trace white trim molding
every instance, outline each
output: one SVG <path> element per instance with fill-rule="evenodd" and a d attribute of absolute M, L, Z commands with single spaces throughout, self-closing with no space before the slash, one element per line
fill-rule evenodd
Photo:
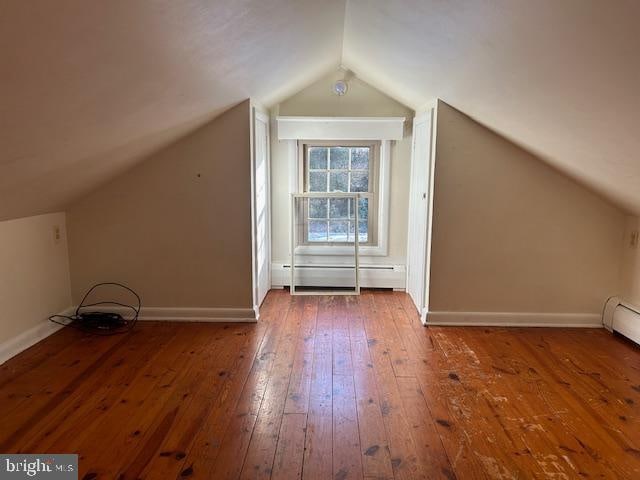
<path fill-rule="evenodd" d="M 408 215 L 410 219 L 407 230 L 407 277 L 406 281 L 407 291 L 417 309 L 420 313 L 420 319 L 424 325 L 425 315 L 428 310 L 429 300 L 431 217 L 432 207 L 434 151 L 435 139 L 434 135 L 435 117 L 434 109 L 416 115 L 413 122 L 413 129 L 411 155 L 411 166 L 409 190 L 409 206 Z"/>
<path fill-rule="evenodd" d="M 288 116 L 277 116 L 278 140 L 296 140 L 301 139 L 324 140 L 402 140 L 403 136 L 405 117 L 310 117 Z"/>
<path fill-rule="evenodd" d="M 509 327 L 561 327 L 584 328 L 603 328 L 601 316 L 597 313 L 536 313 L 514 312 L 465 312 L 433 311 L 427 313 L 425 326 L 486 326 Z"/>
<path fill-rule="evenodd" d="M 295 268 L 298 281 L 296 286 L 319 287 L 330 285 L 334 287 L 354 287 L 354 266 L 342 264 L 320 264 L 296 263 Z M 367 288 L 392 288 L 398 291 L 405 291 L 405 265 L 389 264 L 360 264 L 359 269 L 359 279 L 360 287 Z M 272 267 L 272 288 L 280 288 L 290 285 L 290 264 L 273 262 Z"/>
<path fill-rule="evenodd" d="M 18 335 L 0 344 L 0 365 L 16 355 L 27 349 L 61 329 L 63 326 L 47 320 L 41 322 L 37 325 Z M 59 313 L 61 315 L 70 315 L 74 313 L 75 309 L 71 307 Z"/>
<path fill-rule="evenodd" d="M 418 111 L 429 111 L 429 110 L 437 108 L 438 103 L 439 99 L 438 97 L 435 97 L 426 102 L 422 107 L 417 110 Z"/>
<path fill-rule="evenodd" d="M 271 247 L 271 198 L 270 121 L 267 111 L 253 105 L 252 110 L 250 144 L 251 142 L 251 199 L 252 237 L 252 278 L 253 308 L 255 312 L 255 318 L 259 318 L 259 309 L 270 287 L 271 282 L 270 275 Z M 256 137 L 258 133 L 257 125 L 259 121 L 264 127 L 264 136 L 258 140 L 264 140 L 264 169 L 260 169 L 257 164 L 259 150 Z M 258 175 L 262 170 L 265 174 L 264 179 L 264 185 L 260 185 Z M 262 243 L 262 250 L 257 248 Z M 261 275 L 266 272 L 267 278 Z M 262 197 L 263 205 L 259 204 Z"/>
<path fill-rule="evenodd" d="M 257 318 L 256 311 L 252 308 L 220 308 L 216 307 L 202 308 L 143 307 L 140 313 L 139 320 L 144 321 L 148 320 L 171 321 L 200 322 L 256 322 Z"/>
<path fill-rule="evenodd" d="M 142 307 L 138 319 L 140 321 L 166 321 L 189 322 L 257 322 L 257 313 L 254 308 L 250 307 L 246 308 L 208 307 Z M 109 306 L 97 307 L 91 307 L 91 310 L 98 311 L 102 310 L 124 314 L 130 314 L 131 310 L 125 307 Z"/>

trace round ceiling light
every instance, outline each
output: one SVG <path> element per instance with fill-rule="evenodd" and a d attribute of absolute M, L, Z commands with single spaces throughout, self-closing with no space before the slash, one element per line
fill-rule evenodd
<path fill-rule="evenodd" d="M 348 89 L 348 85 L 346 81 L 343 80 L 339 80 L 334 83 L 333 88 L 333 93 L 339 96 L 342 96 L 346 94 Z"/>

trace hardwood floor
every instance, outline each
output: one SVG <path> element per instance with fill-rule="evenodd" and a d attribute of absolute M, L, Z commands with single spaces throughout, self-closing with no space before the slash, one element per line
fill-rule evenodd
<path fill-rule="evenodd" d="M 507 479 L 640 478 L 640 350 L 600 329 L 422 328 L 405 294 L 365 290 L 360 297 L 290 297 L 286 291 L 272 291 L 265 302 L 262 319 L 257 325 L 233 324 L 142 323 L 128 336 L 92 337 L 66 328 L 0 367 L 0 452 L 80 453 L 80 478 L 121 479 L 247 478 L 303 479 Z"/>

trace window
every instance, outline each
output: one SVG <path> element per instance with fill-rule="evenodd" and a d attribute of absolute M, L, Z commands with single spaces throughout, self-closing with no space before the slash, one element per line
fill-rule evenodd
<path fill-rule="evenodd" d="M 358 201 L 358 240 L 361 245 L 374 245 L 376 240 L 376 224 L 378 161 L 381 142 L 301 142 L 302 170 L 304 192 L 313 193 L 357 193 L 361 196 Z M 355 203 L 353 199 L 343 198 L 310 198 L 304 209 L 304 245 L 326 245 L 353 244 L 355 237 Z"/>

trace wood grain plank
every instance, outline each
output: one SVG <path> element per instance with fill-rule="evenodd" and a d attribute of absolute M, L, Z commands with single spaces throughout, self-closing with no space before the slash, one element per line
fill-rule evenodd
<path fill-rule="evenodd" d="M 357 404 L 358 424 L 361 447 L 361 459 L 364 477 L 384 479 L 393 479 L 393 472 L 385 428 L 380 403 L 376 377 L 368 346 L 368 340 L 366 334 L 358 299 L 347 298 L 347 314 L 350 330 L 350 340 L 354 373 L 354 388 Z"/>
<path fill-rule="evenodd" d="M 293 363 L 302 316 L 303 306 L 303 298 L 295 297 L 286 319 L 285 326 L 276 354 L 272 372 L 260 407 L 240 476 L 241 479 L 269 478 L 271 476 L 277 440 L 284 409 Z"/>
<path fill-rule="evenodd" d="M 211 370 L 208 366 L 216 363 L 229 352 L 238 348 L 239 338 L 234 335 L 228 336 L 206 324 L 195 326 L 190 344 L 191 349 L 182 352 L 172 364 L 172 369 L 161 375 L 141 403 L 145 406 L 136 417 L 116 417 L 120 404 L 116 404 L 105 421 L 117 427 L 108 439 L 112 445 L 109 451 L 105 451 L 96 443 L 94 438 L 88 437 L 80 448 L 88 451 L 95 460 L 89 465 L 79 467 L 79 474 L 98 473 L 105 478 L 118 478 L 118 467 L 124 470 L 130 469 L 130 476 L 133 476 L 144 467 L 145 462 L 160 446 L 162 440 L 173 426 L 183 401 L 196 390 L 197 386 L 206 379 Z M 109 460 L 112 455 L 118 457 L 120 466 L 115 465 Z"/>
<path fill-rule="evenodd" d="M 333 478 L 342 480 L 363 478 L 361 455 L 361 449 L 358 426 L 358 419 L 355 396 L 354 382 L 352 375 L 333 375 L 333 397 L 332 401 L 333 409 Z"/>
<path fill-rule="evenodd" d="M 353 375 L 353 370 L 350 346 L 350 341 L 348 319 L 346 312 L 346 297 L 335 297 L 335 313 L 332 317 L 333 357 L 333 371 L 334 375 Z"/>
<path fill-rule="evenodd" d="M 362 313 L 368 340 L 368 344 L 373 366 L 378 382 L 381 409 L 395 478 L 402 479 L 426 478 L 426 474 L 420 463 L 415 446 L 404 411 L 396 379 L 381 323 L 388 320 L 387 312 L 378 310 L 379 305 L 372 294 L 366 293 L 361 296 Z"/>
<path fill-rule="evenodd" d="M 167 325 L 159 325 L 155 327 L 139 328 L 115 354 L 95 371 L 86 382 L 71 393 L 68 398 L 57 404 L 42 421 L 38 422 L 36 426 L 21 442 L 23 452 L 46 451 L 59 432 L 60 426 L 65 424 L 72 425 L 80 424 L 88 426 L 95 422 L 117 402 L 143 366 L 153 361 L 175 334 L 174 327 Z"/>
<path fill-rule="evenodd" d="M 303 467 L 303 479 L 310 479 L 331 478 L 333 469 L 332 442 L 333 429 L 332 406 L 332 374 L 333 364 L 332 355 L 333 351 L 332 316 L 336 314 L 335 308 L 336 296 L 320 297 L 318 309 L 316 333 L 314 344 L 314 354 L 310 394 L 309 410 L 307 418 L 307 428 L 305 442 L 305 453 Z"/>
<path fill-rule="evenodd" d="M 282 420 L 275 457 L 272 476 L 272 480 L 296 480 L 301 478 L 304 454 L 307 414 L 285 414 Z"/>
<path fill-rule="evenodd" d="M 227 472 L 239 472 L 242 467 L 245 455 L 273 365 L 279 340 L 290 306 L 290 297 L 283 292 L 275 291 L 267 297 L 260 327 L 255 330 L 254 348 L 250 355 L 244 355 L 242 367 L 237 376 L 239 381 L 231 383 L 227 395 L 221 396 L 192 443 L 191 447 L 183 461 L 180 476 L 187 471 L 191 478 L 209 478 L 220 475 L 215 470 L 223 470 Z M 238 444 L 242 450 L 237 450 Z"/>
<path fill-rule="evenodd" d="M 3 388 L 3 403 L 6 408 L 0 420 L 0 451 L 10 452 L 24 441 L 24 437 L 50 413 L 54 407 L 62 403 L 78 388 L 90 379 L 115 353 L 128 339 L 128 335 L 110 336 L 99 341 L 94 338 L 84 338 L 79 341 L 76 349 L 67 349 L 46 369 L 35 369 Z M 48 370 L 50 377 L 44 372 Z"/>
<path fill-rule="evenodd" d="M 156 420 L 149 430 L 154 432 L 143 437 L 140 442 L 144 445 L 142 452 L 133 457 L 126 467 L 117 472 L 115 478 L 139 478 L 144 471 L 147 478 L 151 478 L 157 471 L 159 466 L 154 468 L 156 458 L 164 459 L 173 458 L 177 460 L 185 454 L 198 431 L 214 406 L 216 400 L 223 391 L 232 370 L 236 367 L 238 352 L 245 348 L 247 335 L 252 326 L 229 325 L 223 343 L 213 343 L 208 360 L 195 368 L 194 381 L 183 389 L 177 388 L 171 395 L 163 407 L 163 412 L 156 416 L 162 420 Z M 163 471 L 165 478 L 170 472 L 177 475 L 179 466 L 174 462 L 169 469 L 165 463 Z M 159 435 L 169 416 L 173 417 L 164 435 Z M 167 457 L 166 452 L 172 452 Z"/>
<path fill-rule="evenodd" d="M 419 385 L 431 417 L 435 423 L 435 427 L 447 456 L 454 474 L 460 478 L 479 479 L 488 477 L 481 462 L 473 451 L 466 434 L 452 419 L 458 418 L 459 407 L 456 403 L 456 397 L 451 395 L 448 389 L 450 382 L 455 382 L 457 365 L 449 364 L 437 346 L 434 336 L 438 329 L 424 327 L 421 323 L 417 312 L 407 295 L 394 293 L 392 303 L 396 307 L 394 317 L 401 316 L 405 318 L 400 321 L 411 326 L 414 338 L 407 342 Z M 405 335 L 410 336 L 412 331 L 406 330 Z"/>
<path fill-rule="evenodd" d="M 399 377 L 397 380 L 400 394 L 416 449 L 417 455 L 427 477 L 434 479 L 438 478 L 447 480 L 454 476 L 453 470 L 432 416 L 429 410 L 418 381 L 412 377 Z"/>
<path fill-rule="evenodd" d="M 308 410 L 312 371 L 318 306 L 318 297 L 312 297 L 307 300 L 304 307 L 300 332 L 296 349 L 292 373 L 289 384 L 284 412 L 287 413 L 307 413 Z"/>
<path fill-rule="evenodd" d="M 529 471 L 540 476 L 584 475 L 589 471 L 588 475 L 603 478 L 615 476 L 606 466 L 587 455 L 581 454 L 582 448 L 578 441 L 569 433 L 562 418 L 563 412 L 555 410 L 545 401 L 544 391 L 555 390 L 556 386 L 548 383 L 536 373 L 542 368 L 534 358 L 518 348 L 511 335 L 498 328 L 482 332 L 483 341 L 478 341 L 477 335 L 465 335 L 466 341 L 483 359 L 488 354 L 485 375 L 495 378 L 494 385 L 490 390 L 492 398 L 498 399 L 501 406 L 495 413 L 501 416 L 504 428 L 508 430 L 519 445 L 512 455 L 518 460 L 523 457 Z M 512 402 L 512 398 L 518 398 L 519 402 Z M 487 336 L 491 336 L 491 342 L 486 341 Z M 531 467 L 530 459 L 536 463 Z M 503 381 L 506 376 L 510 381 Z"/>

